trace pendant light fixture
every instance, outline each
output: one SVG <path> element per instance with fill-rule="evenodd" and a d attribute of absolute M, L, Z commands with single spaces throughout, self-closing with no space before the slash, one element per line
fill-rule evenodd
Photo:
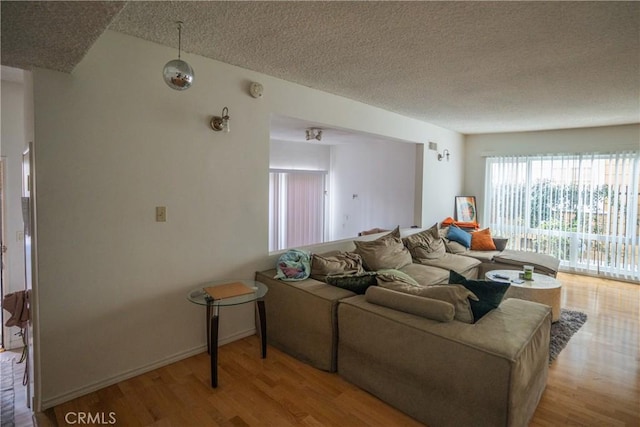
<path fill-rule="evenodd" d="M 194 71 L 188 63 L 180 59 L 181 49 L 181 33 L 183 22 L 181 21 L 176 21 L 178 32 L 179 46 L 178 55 L 178 59 L 172 60 L 165 65 L 163 71 L 164 80 L 169 87 L 175 90 L 180 90 L 180 91 L 188 89 L 193 84 L 194 78 Z"/>

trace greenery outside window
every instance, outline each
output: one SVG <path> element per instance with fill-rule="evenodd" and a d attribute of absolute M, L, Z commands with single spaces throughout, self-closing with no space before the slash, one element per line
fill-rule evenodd
<path fill-rule="evenodd" d="M 583 154 L 489 157 L 486 161 L 484 224 L 492 229 L 492 235 L 509 237 L 509 248 L 544 253 L 559 257 L 563 270 L 606 276 L 625 280 L 640 281 L 639 217 L 640 203 L 639 199 L 640 157 L 639 152 L 619 152 L 608 154 L 597 153 Z"/>

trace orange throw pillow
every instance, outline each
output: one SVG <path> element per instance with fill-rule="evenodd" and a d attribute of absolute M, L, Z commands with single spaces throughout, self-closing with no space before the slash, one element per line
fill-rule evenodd
<path fill-rule="evenodd" d="M 481 230 L 471 233 L 471 245 L 470 249 L 472 250 L 485 251 L 496 250 L 496 247 L 491 235 L 490 228 L 485 229 Z"/>

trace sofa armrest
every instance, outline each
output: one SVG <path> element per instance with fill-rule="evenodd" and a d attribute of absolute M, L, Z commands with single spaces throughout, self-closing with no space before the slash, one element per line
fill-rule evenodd
<path fill-rule="evenodd" d="M 256 273 L 256 280 L 266 285 L 269 289 L 265 297 L 265 306 L 267 317 L 267 338 L 270 344 L 303 361 L 317 368 L 332 372 L 336 371 L 337 337 L 337 304 L 340 299 L 353 296 L 355 293 L 312 279 L 308 279 L 300 281 L 284 281 L 275 278 L 276 269 Z"/>
<path fill-rule="evenodd" d="M 369 303 L 360 295 L 339 302 L 339 373 L 349 381 L 361 387 L 422 422 L 431 425 L 454 426 L 463 425 L 486 426 L 506 426 L 527 425 L 546 385 L 551 317 L 550 308 L 544 305 L 516 299 L 505 300 L 501 305 L 473 325 L 455 321 L 443 323 Z"/>

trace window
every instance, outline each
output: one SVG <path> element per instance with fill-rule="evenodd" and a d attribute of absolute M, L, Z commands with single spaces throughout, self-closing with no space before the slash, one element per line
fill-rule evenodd
<path fill-rule="evenodd" d="M 509 237 L 509 248 L 540 252 L 559 257 L 563 270 L 602 275 L 620 279 L 639 281 L 639 208 L 640 153 L 636 152 L 620 152 L 612 154 L 583 154 L 536 156 L 493 157 L 487 159 L 486 169 L 484 221 L 495 236 Z"/>
<path fill-rule="evenodd" d="M 269 250 L 274 251 L 306 245 L 324 242 L 325 228 L 325 200 L 326 172 L 320 171 L 280 170 L 270 170 L 269 205 Z"/>

